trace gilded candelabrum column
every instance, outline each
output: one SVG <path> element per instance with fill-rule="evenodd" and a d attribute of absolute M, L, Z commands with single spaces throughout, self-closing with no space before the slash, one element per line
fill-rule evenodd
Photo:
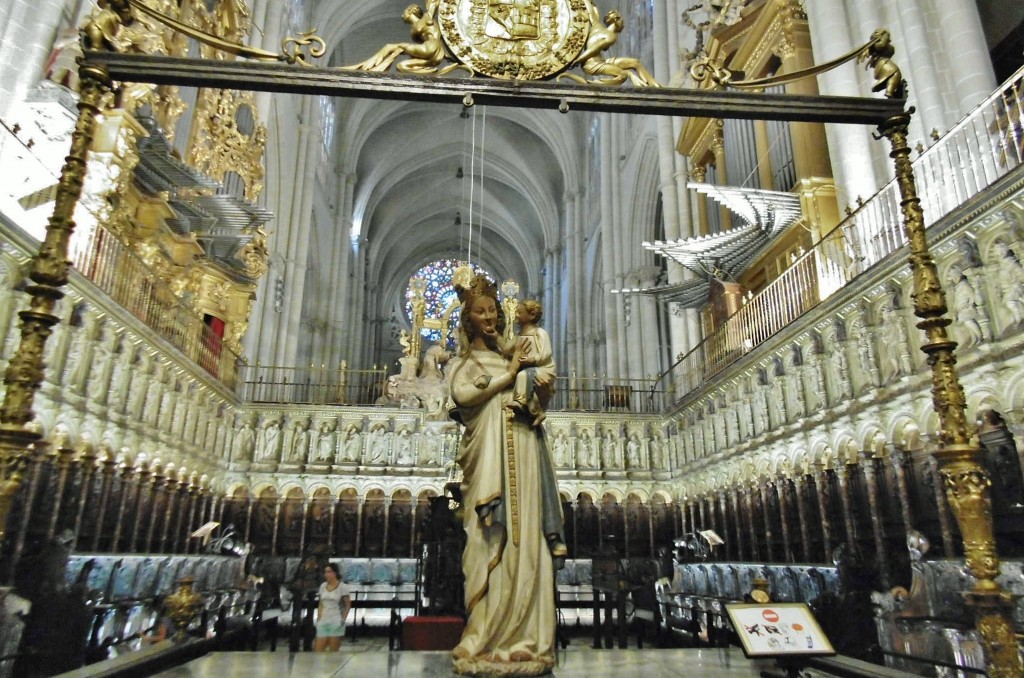
<path fill-rule="evenodd" d="M 69 548 L 72 553 L 78 550 L 78 546 L 85 508 L 91 493 L 93 481 L 96 469 L 97 456 L 92 445 L 87 443 L 78 461 L 79 474 L 79 491 L 76 504 L 75 515 L 72 531 L 72 541 Z"/>
<path fill-rule="evenodd" d="M 42 441 L 38 441 L 30 447 L 28 459 L 24 470 L 27 481 L 27 485 L 21 498 L 23 502 L 11 556 L 7 565 L 7 577 L 12 575 L 23 551 L 37 503 L 36 498 L 40 488 L 42 472 L 48 453 L 48 444 Z"/>
<path fill-rule="evenodd" d="M 889 139 L 896 178 L 900 190 L 903 220 L 910 251 L 910 262 L 914 283 L 914 312 L 920 320 L 917 325 L 926 335 L 921 347 L 932 370 L 932 401 L 939 418 L 939 449 L 935 454 L 949 503 L 961 531 L 967 567 L 975 579 L 974 589 L 965 594 L 967 603 L 973 608 L 986 655 L 988 674 L 993 678 L 1009 678 L 1024 675 L 1013 626 L 1014 597 L 996 582 L 1000 569 L 994 537 L 990 492 L 991 480 L 983 462 L 982 452 L 972 441 L 973 428 L 966 415 L 966 398 L 959 380 L 954 351 L 957 344 L 949 338 L 946 299 L 934 260 L 930 253 L 923 216 L 912 167 L 907 136 L 913 108 L 885 121 L 879 128 L 879 136 Z"/>
<path fill-rule="evenodd" d="M 39 250 L 30 263 L 29 284 L 25 290 L 30 297 L 28 308 L 20 312 L 21 324 L 20 343 L 4 374 L 5 393 L 0 409 L 0 545 L 5 537 L 12 502 L 19 493 L 31 455 L 31 445 L 42 443 L 42 434 L 30 425 L 34 417 L 33 400 L 44 378 L 44 349 L 46 341 L 60 318 L 53 312 L 56 304 L 64 295 L 62 289 L 68 281 L 68 245 L 74 226 L 72 215 L 82 191 L 88 151 L 93 139 L 95 119 L 103 96 L 111 86 L 110 78 L 102 68 L 84 65 L 79 72 L 80 82 L 79 111 L 69 153 L 65 160 L 57 187 L 54 210 Z"/>

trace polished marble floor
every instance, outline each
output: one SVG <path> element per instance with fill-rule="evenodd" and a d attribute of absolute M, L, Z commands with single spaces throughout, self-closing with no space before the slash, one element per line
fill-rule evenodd
<path fill-rule="evenodd" d="M 353 643 L 338 653 L 239 652 L 211 654 L 158 675 L 174 678 L 255 678 L 259 676 L 374 678 L 419 676 L 438 677 L 453 676 L 448 652 L 390 652 L 373 644 Z M 656 649 L 594 650 L 583 646 L 571 647 L 558 653 L 558 664 L 552 674 L 557 678 L 623 678 L 637 676 L 644 678 L 677 678 L 681 676 L 699 676 L 703 678 L 757 678 L 761 670 L 772 666 L 769 662 L 753 662 L 745 658 L 739 649 Z"/>

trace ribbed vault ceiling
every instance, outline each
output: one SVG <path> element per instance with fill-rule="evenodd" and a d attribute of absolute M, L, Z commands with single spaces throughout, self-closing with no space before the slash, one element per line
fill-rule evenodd
<path fill-rule="evenodd" d="M 541 294 L 544 251 L 556 245 L 565 192 L 578 190 L 578 173 L 582 167 L 579 139 L 584 116 L 526 109 L 477 108 L 464 117 L 460 105 L 339 99 L 338 137 L 342 140 L 338 164 L 342 171 L 354 177 L 353 222 L 368 245 L 368 284 L 382 293 L 380 302 L 386 306 L 420 265 L 441 256 L 463 256 L 466 248 L 471 169 L 475 162 L 475 190 L 473 259 L 499 276 L 517 278 L 526 293 Z M 409 0 L 366 2 L 359 0 L 322 1 L 314 22 L 327 43 L 331 65 L 356 63 L 375 53 L 384 43 L 409 41 L 408 27 L 400 17 Z M 455 177 L 459 166 L 463 168 L 463 179 Z M 464 226 L 454 225 L 459 212 Z M 474 123 L 477 142 L 473 145 Z"/>

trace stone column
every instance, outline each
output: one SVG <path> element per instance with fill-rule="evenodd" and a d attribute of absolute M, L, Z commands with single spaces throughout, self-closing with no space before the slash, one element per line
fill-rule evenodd
<path fill-rule="evenodd" d="M 329 553 L 336 553 L 335 540 L 335 527 L 337 502 L 336 498 L 332 497 L 329 509 L 329 521 L 330 519 L 328 537 Z"/>
<path fill-rule="evenodd" d="M 74 450 L 69 448 L 66 441 L 56 441 L 57 448 L 55 464 L 56 478 L 53 484 L 53 500 L 47 528 L 47 539 L 53 539 L 57 529 L 61 513 L 65 505 L 65 493 L 74 455 Z"/>
<path fill-rule="evenodd" d="M 143 462 L 137 472 L 131 464 L 126 463 L 121 468 L 121 495 L 114 524 L 114 535 L 111 539 L 111 553 L 117 553 L 121 548 L 121 534 L 129 517 L 125 514 L 128 510 L 128 498 L 134 494 L 135 500 L 135 525 L 142 517 L 142 512 L 139 508 L 139 485 L 145 478 L 146 482 L 151 475 L 148 471 L 148 465 Z M 129 552 L 134 552 L 133 544 L 129 544 Z"/>
<path fill-rule="evenodd" d="M 736 551 L 738 559 L 742 561 L 746 559 L 746 549 L 744 541 L 742 525 L 743 523 L 743 515 L 740 510 L 738 493 L 739 495 L 739 491 L 737 487 L 730 488 L 729 494 L 734 522 L 734 533 L 737 545 Z"/>
<path fill-rule="evenodd" d="M 774 490 L 774 486 L 771 480 L 764 480 L 758 484 L 758 490 L 764 527 L 765 545 L 765 562 L 772 562 L 776 559 L 773 549 L 774 536 L 770 510 L 769 496 Z"/>
<path fill-rule="evenodd" d="M 799 527 L 801 539 L 801 552 L 803 562 L 811 562 L 809 525 L 807 519 L 807 511 L 805 494 L 805 480 L 809 476 L 798 474 L 793 478 L 796 499 Z"/>
<path fill-rule="evenodd" d="M 312 503 L 312 499 L 307 497 L 303 502 L 303 514 L 301 524 L 299 552 L 300 555 L 305 555 L 306 535 L 308 519 Z"/>
<path fill-rule="evenodd" d="M 94 552 L 98 552 L 113 482 L 113 477 L 116 472 L 117 461 L 109 451 L 106 451 L 101 466 L 101 481 L 100 492 L 96 522 L 96 527 L 90 549 Z"/>
<path fill-rule="evenodd" d="M 166 482 L 164 493 L 166 500 L 166 506 L 164 513 L 158 545 L 158 552 L 163 553 L 167 553 L 167 541 L 170 530 L 170 526 L 173 519 L 180 517 L 180 513 L 177 509 L 178 492 L 184 481 L 173 477 L 169 477 Z"/>
<path fill-rule="evenodd" d="M 245 524 L 243 540 L 248 543 L 250 539 L 252 519 L 252 514 L 254 506 L 253 500 L 251 496 L 247 496 L 246 504 L 245 519 L 246 520 Z"/>
<path fill-rule="evenodd" d="M 943 545 L 943 553 L 946 558 L 955 557 L 955 552 L 952 523 L 944 489 L 944 483 L 938 469 L 934 456 L 929 455 L 926 461 L 926 472 L 931 474 L 933 481 L 934 499 L 937 509 L 937 513 L 940 523 L 941 534 Z"/>
<path fill-rule="evenodd" d="M 135 554 L 144 519 L 152 512 L 151 499 L 153 474 L 150 470 L 147 462 L 143 461 L 137 472 L 131 466 L 126 464 L 122 471 L 121 497 L 112 545 L 112 552 L 116 552 L 119 548 L 122 525 L 126 527 L 129 516 L 125 515 L 128 506 L 127 499 L 130 493 L 134 498 L 134 519 L 131 524 L 132 531 L 129 537 L 127 552 Z"/>
<path fill-rule="evenodd" d="M 856 527 L 854 522 L 848 483 L 848 475 L 851 471 L 850 467 L 854 464 L 844 464 L 841 462 L 837 465 L 836 473 L 843 516 L 845 535 L 845 541 L 848 551 L 851 555 L 855 553 L 856 549 Z"/>
<path fill-rule="evenodd" d="M 812 477 L 814 484 L 818 503 L 822 537 L 823 561 L 828 563 L 832 562 L 832 542 L 831 525 L 829 517 L 829 493 L 826 468 L 818 468 Z"/>
<path fill-rule="evenodd" d="M 274 516 L 271 539 L 271 556 L 277 556 L 277 545 L 281 512 L 285 499 L 284 497 L 278 497 L 275 501 L 275 509 Z"/>
<path fill-rule="evenodd" d="M 878 481 L 877 472 L 881 470 L 882 459 L 871 456 L 866 456 L 861 463 L 864 473 L 870 509 L 870 513 L 878 568 L 880 575 L 880 582 L 883 589 L 889 589 L 889 569 L 884 530 L 878 496 Z"/>
<path fill-rule="evenodd" d="M 156 531 L 156 526 L 160 511 L 161 505 L 160 498 L 164 491 L 163 487 L 165 479 L 159 467 L 154 473 L 150 481 L 150 508 L 149 521 L 142 549 L 143 552 L 151 552 Z"/>
<path fill-rule="evenodd" d="M 732 559 L 735 549 L 735 545 L 733 537 L 730 533 L 729 515 L 725 490 L 719 490 L 717 496 L 721 518 L 722 539 L 726 542 L 724 551 L 726 560 Z"/>
<path fill-rule="evenodd" d="M 910 463 L 908 455 L 903 450 L 887 444 L 890 461 L 892 465 L 897 488 L 898 500 L 905 533 L 913 529 L 913 520 L 911 510 L 911 503 L 906 474 L 907 465 Z"/>
<path fill-rule="evenodd" d="M 79 492 L 75 512 L 75 517 L 72 529 L 73 537 L 68 549 L 72 552 L 78 550 L 79 539 L 86 505 L 90 498 L 96 467 L 97 457 L 91 444 L 87 444 L 84 449 L 78 461 L 79 477 Z"/>
<path fill-rule="evenodd" d="M 362 541 L 363 519 L 364 508 L 366 499 L 365 496 L 359 496 L 357 500 L 356 540 L 355 547 L 355 557 L 360 557 L 361 553 Z"/>
<path fill-rule="evenodd" d="M 755 525 L 755 517 L 753 502 L 753 487 L 744 484 L 741 490 L 742 494 L 747 526 L 750 538 L 750 550 L 751 560 L 755 561 L 759 560 L 759 548 Z"/>
<path fill-rule="evenodd" d="M 791 539 L 789 525 L 789 519 L 790 511 L 788 494 L 791 481 L 787 476 L 779 477 L 777 489 L 779 511 L 784 551 L 782 561 L 790 563 L 796 562 L 791 547 Z"/>
<path fill-rule="evenodd" d="M 952 92 L 959 97 L 959 107 L 954 116 L 959 117 L 964 115 L 991 93 L 997 85 L 977 5 L 953 0 L 935 0 L 934 15 L 940 19 L 939 43 L 946 46 L 955 46 L 954 50 L 945 50 L 946 73 L 952 82 Z"/>

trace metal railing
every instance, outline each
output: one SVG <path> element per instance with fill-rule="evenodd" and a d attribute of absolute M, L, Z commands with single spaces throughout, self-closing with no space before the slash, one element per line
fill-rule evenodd
<path fill-rule="evenodd" d="M 383 369 L 372 369 L 364 370 L 317 367 L 302 368 L 252 365 L 243 365 L 239 371 L 238 395 L 245 401 L 255 403 L 337 405 L 373 405 L 382 395 L 388 372 Z"/>
<path fill-rule="evenodd" d="M 673 401 L 673 394 L 663 390 L 658 390 L 654 379 L 610 379 L 596 375 L 591 377 L 557 377 L 555 391 L 548 406 L 548 411 L 615 412 L 649 414 L 659 413 Z"/>
<path fill-rule="evenodd" d="M 659 377 L 658 382 L 681 397 L 697 388 L 879 262 L 906 245 L 901 213 L 899 187 L 894 179 L 851 214 L 701 342 Z M 1024 102 L 1024 69 L 1019 70 L 1005 84 L 927 149 L 922 149 L 913 165 L 927 227 L 932 225 L 1024 162 Z"/>
<path fill-rule="evenodd" d="M 133 252 L 103 227 L 97 226 L 88 237 L 76 239 L 70 256 L 73 267 L 116 302 L 210 374 L 229 387 L 235 386 L 238 356 L 223 344 L 223 339 L 211 330 L 193 308 L 186 307 L 173 293 L 168 285 L 163 281 Z"/>

